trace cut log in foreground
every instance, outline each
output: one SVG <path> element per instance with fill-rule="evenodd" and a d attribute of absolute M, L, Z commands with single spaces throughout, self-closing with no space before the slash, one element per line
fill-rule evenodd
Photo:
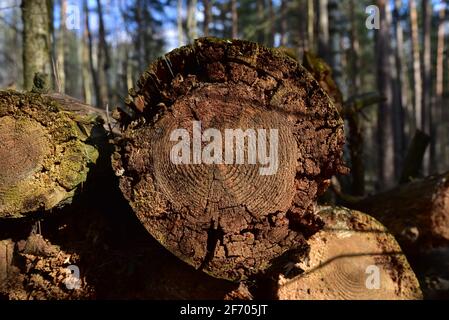
<path fill-rule="evenodd" d="M 308 261 L 300 263 L 297 266 L 303 270 L 302 274 L 290 279 L 281 275 L 278 283 L 277 296 L 281 300 L 344 299 L 365 299 L 369 300 L 378 299 L 384 300 L 397 299 L 421 299 L 422 296 L 418 281 L 415 276 L 395 239 L 379 222 L 367 215 L 359 212 L 343 208 L 337 208 L 323 207 L 319 212 L 320 217 L 325 221 L 325 228 L 317 233 L 309 240 L 310 250 Z"/>
<path fill-rule="evenodd" d="M 347 203 L 347 206 L 363 211 L 371 215 L 383 223 L 396 238 L 405 252 L 413 254 L 430 246 L 437 246 L 449 243 L 449 172 L 441 175 L 433 176 L 423 179 L 414 181 L 391 190 L 364 199 L 353 203 Z"/>
<path fill-rule="evenodd" d="M 132 117 L 123 116 L 121 120 L 124 131 L 113 160 L 116 174 L 120 176 L 121 190 L 146 228 L 159 242 L 184 261 L 216 277 L 234 280 L 243 279 L 270 267 L 272 260 L 291 250 L 305 253 L 307 246 L 303 236 L 312 234 L 320 228 L 320 221 L 313 215 L 316 196 L 326 188 L 328 179 L 334 174 L 345 171 L 341 159 L 344 140 L 343 122 L 329 98 L 310 74 L 293 59 L 275 50 L 267 49 L 253 43 L 237 40 L 199 39 L 192 45 L 175 50 L 153 63 L 139 81 L 128 102 Z M 223 141 L 216 136 L 217 131 L 226 139 L 226 129 L 255 130 L 249 139 Z M 249 162 L 248 149 L 255 150 L 257 140 L 258 152 L 272 157 L 266 163 L 258 153 L 256 165 Z M 172 149 L 175 157 L 184 156 L 183 160 L 195 164 L 174 164 L 171 160 Z M 244 164 L 228 164 L 237 162 L 234 151 L 245 152 Z M 204 134 L 214 134 L 214 138 L 198 135 L 195 128 L 200 126 Z M 212 164 L 204 164 L 205 155 L 213 157 Z M 223 160 L 227 151 L 231 154 L 230 162 Z M 270 173 L 264 172 L 270 166 L 276 168 Z M 278 142 L 270 137 L 277 133 Z M 185 129 L 180 135 L 175 129 Z M 205 130 L 210 128 L 218 129 L 214 132 Z M 261 140 L 268 143 L 260 147 Z"/>
<path fill-rule="evenodd" d="M 20 93 L 12 91 L 0 91 L 0 218 L 19 217 L 38 210 L 47 210 L 65 203 L 71 200 L 75 192 L 86 179 L 90 166 L 94 164 L 98 157 L 98 151 L 91 138 L 102 130 L 102 126 L 95 116 L 64 111 L 64 101 L 33 93 Z"/>

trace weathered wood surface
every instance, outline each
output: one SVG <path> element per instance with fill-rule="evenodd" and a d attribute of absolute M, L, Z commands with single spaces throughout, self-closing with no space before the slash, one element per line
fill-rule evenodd
<path fill-rule="evenodd" d="M 309 242 L 310 248 L 309 258 L 296 265 L 302 273 L 294 277 L 287 275 L 280 275 L 276 294 L 279 299 L 298 300 L 313 300 L 330 299 L 359 300 L 421 299 L 422 296 L 418 281 L 400 247 L 392 235 L 378 221 L 363 213 L 343 208 L 322 207 L 318 213 L 325 223 L 325 227 L 313 236 Z"/>
<path fill-rule="evenodd" d="M 314 215 L 315 199 L 327 186 L 328 180 L 333 174 L 345 171 L 341 159 L 344 140 L 342 119 L 327 95 L 309 73 L 293 59 L 276 50 L 267 49 L 256 44 L 238 40 L 207 39 L 198 39 L 193 45 L 177 49 L 154 62 L 139 80 L 136 88 L 129 93 L 128 114 L 122 113 L 123 136 L 117 143 L 118 147 L 113 160 L 115 172 L 120 176 L 121 189 L 141 221 L 151 234 L 168 249 L 187 263 L 216 277 L 234 280 L 244 279 L 270 267 L 271 261 L 290 250 L 304 251 L 307 246 L 303 235 L 312 234 L 320 228 L 320 221 Z M 173 130 L 183 128 L 191 137 L 193 133 L 193 121 L 200 121 L 202 129 L 214 128 L 223 133 L 227 129 L 267 129 L 267 138 L 273 128 L 279 131 L 277 166 L 274 175 L 262 175 L 260 169 L 268 166 L 260 164 L 224 164 L 217 160 L 211 164 L 174 164 L 170 159 L 171 149 L 179 141 L 170 141 Z M 211 139 L 203 140 L 202 148 Z"/>
<path fill-rule="evenodd" d="M 99 156 L 97 144 L 99 135 L 105 137 L 105 132 L 97 116 L 65 111 L 62 106 L 63 102 L 52 98 L 35 93 L 22 93 L 11 91 L 0 91 L 0 218 L 23 217 L 29 213 L 41 210 L 48 210 L 61 205 L 70 201 L 86 179 L 89 172 Z"/>

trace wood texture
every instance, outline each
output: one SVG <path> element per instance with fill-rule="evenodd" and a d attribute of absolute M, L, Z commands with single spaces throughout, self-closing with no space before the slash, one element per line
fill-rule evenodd
<path fill-rule="evenodd" d="M 123 193 L 144 225 L 155 238 L 178 257 L 195 267 L 217 277 L 233 280 L 244 279 L 270 267 L 272 260 L 291 250 L 302 251 L 307 247 L 303 238 L 319 230 L 321 223 L 314 215 L 315 197 L 327 187 L 328 180 L 333 174 L 345 171 L 341 158 L 344 139 L 342 119 L 327 95 L 309 73 L 293 59 L 276 50 L 271 50 L 246 41 L 203 38 L 191 45 L 177 49 L 154 62 L 139 80 L 136 88 L 131 91 L 127 105 L 131 116 L 122 113 L 123 136 L 117 143 L 118 147 L 113 160 L 115 172 L 120 176 L 120 185 Z M 245 164 L 207 164 L 175 165 L 170 160 L 171 147 L 176 143 L 169 140 L 174 129 L 184 128 L 192 135 L 192 121 L 201 121 L 202 128 L 215 128 L 222 132 L 227 129 L 279 129 L 279 167 L 274 175 L 260 175 L 259 165 Z"/>

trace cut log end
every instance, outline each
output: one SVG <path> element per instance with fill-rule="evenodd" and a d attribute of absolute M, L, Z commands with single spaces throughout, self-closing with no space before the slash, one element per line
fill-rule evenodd
<path fill-rule="evenodd" d="M 333 299 L 362 299 L 366 300 L 377 299 L 385 300 L 408 299 L 421 299 L 422 295 L 418 282 L 399 246 L 393 236 L 378 222 L 369 216 L 356 211 L 340 208 L 323 207 L 318 214 L 325 222 L 325 228 L 316 234 L 309 240 L 310 250 L 308 261 L 302 262 L 296 266 L 304 273 L 291 279 L 281 274 L 278 284 L 277 294 L 279 299 L 296 300 Z"/>
<path fill-rule="evenodd" d="M 90 164 L 95 162 L 98 156 L 97 150 L 91 145 L 87 143 L 88 133 L 84 132 L 69 114 L 60 110 L 57 103 L 38 94 L 4 91 L 0 93 L 0 168 L 0 218 L 11 217 L 20 217 L 30 212 L 42 209 L 50 209 L 68 200 L 73 196 L 76 189 L 86 178 Z"/>
<path fill-rule="evenodd" d="M 175 50 L 153 63 L 141 78 L 136 89 L 132 90 L 128 105 L 134 116 L 129 117 L 124 114 L 121 120 L 124 132 L 113 160 L 115 171 L 120 177 L 121 189 L 139 218 L 150 233 L 169 250 L 188 263 L 214 276 L 232 280 L 244 279 L 269 267 L 272 260 L 290 250 L 305 250 L 304 234 L 310 235 L 319 229 L 320 222 L 313 214 L 316 195 L 325 189 L 327 180 L 335 173 L 343 171 L 341 156 L 344 140 L 342 119 L 328 97 L 309 73 L 288 56 L 246 41 L 225 41 L 213 39 L 199 39 L 192 45 Z M 227 130 L 246 134 L 239 148 L 238 138 L 227 139 Z M 250 151 L 263 150 L 272 162 L 261 163 L 260 153 L 253 155 Z M 195 144 L 195 130 L 200 130 L 199 143 Z M 240 149 L 243 155 L 240 163 L 236 158 Z M 260 138 L 268 142 L 261 149 Z M 173 161 L 173 156 L 178 157 L 180 162 Z"/>

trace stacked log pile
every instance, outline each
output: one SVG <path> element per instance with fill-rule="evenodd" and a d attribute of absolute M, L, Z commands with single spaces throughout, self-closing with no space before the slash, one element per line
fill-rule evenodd
<path fill-rule="evenodd" d="M 107 289 L 112 279 L 114 287 L 140 285 L 141 298 L 222 299 L 323 299 L 353 298 L 358 299 L 419 299 L 421 295 L 417 280 L 396 241 L 380 223 L 364 214 L 340 208 L 318 208 L 316 198 L 327 189 L 331 176 L 348 172 L 341 159 L 344 141 L 343 122 L 337 109 L 316 80 L 297 62 L 283 53 L 244 41 L 205 38 L 175 50 L 151 64 L 132 91 L 117 119 L 121 126 L 121 134 L 110 142 L 116 150 L 111 154 L 100 113 L 70 99 L 26 93 L 4 92 L 0 94 L 0 215 L 1 246 L 0 251 L 0 293 L 10 298 L 15 298 L 12 286 L 18 275 L 22 275 L 20 292 L 34 287 L 32 298 L 86 298 L 110 296 Z M 67 267 L 72 259 L 88 276 L 80 279 L 80 291 L 75 295 L 64 285 L 62 273 L 49 269 Z M 36 217 L 48 222 L 42 236 L 34 229 L 30 237 L 25 233 L 27 222 L 10 221 Z M 373 266 L 377 268 L 380 280 L 373 287 L 367 284 L 367 270 Z M 54 255 L 69 257 L 65 261 L 46 264 Z M 40 246 L 26 252 L 26 243 L 35 243 L 37 238 Z M 95 278 L 107 264 L 111 274 Z M 94 167 L 101 167 L 102 175 L 95 175 Z M 34 280 L 44 274 L 47 283 Z M 226 141 L 226 132 L 236 134 Z M 53 281 L 58 290 L 50 290 Z M 112 161 L 96 161 L 98 157 Z"/>

